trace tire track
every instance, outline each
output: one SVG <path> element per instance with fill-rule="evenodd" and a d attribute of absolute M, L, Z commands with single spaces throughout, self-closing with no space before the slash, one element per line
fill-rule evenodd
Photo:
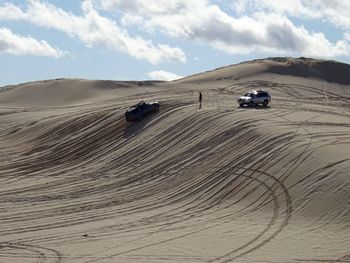
<path fill-rule="evenodd" d="M 46 248 L 44 247 L 25 244 L 10 242 L 2 242 L 0 245 L 0 258 L 6 258 L 10 259 L 21 258 L 26 258 L 33 259 L 33 262 L 40 263 L 61 263 L 61 256 L 59 252 L 53 249 Z"/>
<path fill-rule="evenodd" d="M 141 95 L 130 96 L 127 100 L 69 108 L 51 109 L 57 112 L 40 119 L 36 117 L 24 123 L 19 122 L 0 131 L 0 136 L 10 147 L 17 156 L 12 160 L 0 164 L 1 191 L 0 196 L 0 234 L 14 243 L 3 243 L 0 253 L 0 257 L 32 260 L 36 262 L 93 262 L 124 259 L 142 261 L 142 255 L 158 247 L 189 242 L 213 233 L 217 239 L 221 235 L 233 240 L 236 228 L 228 229 L 237 223 L 256 218 L 261 214 L 268 215 L 266 221 L 238 244 L 227 243 L 224 248 L 205 255 L 194 251 L 188 251 L 189 257 L 156 254 L 151 258 L 173 261 L 179 258 L 204 262 L 226 262 L 239 261 L 268 244 L 284 233 L 294 214 L 293 200 L 295 183 L 303 183 L 293 178 L 298 168 L 306 164 L 314 152 L 329 144 L 343 144 L 350 139 L 347 132 L 349 125 L 345 123 L 314 121 L 323 118 L 324 113 L 345 118 L 350 116 L 345 110 L 338 114 L 333 108 L 309 108 L 300 97 L 301 87 L 275 87 L 280 93 L 296 95 L 284 105 L 283 96 L 276 101 L 283 103 L 263 111 L 223 108 L 217 109 L 212 104 L 199 110 L 193 100 L 184 99 L 188 94 L 174 93 L 173 99 L 164 102 L 161 112 L 138 123 L 124 125 L 123 112 L 128 103 L 138 100 Z M 63 248 L 65 243 L 76 244 L 81 239 L 82 231 L 90 232 L 84 243 L 105 240 L 110 243 L 105 247 L 70 255 Z M 304 112 L 315 113 L 311 118 L 301 121 L 289 119 L 288 114 L 300 114 Z M 349 160 L 345 158 L 329 164 L 326 168 L 332 170 Z M 314 127 L 330 126 L 335 129 L 326 133 Z M 232 90 L 230 94 L 246 87 L 232 85 L 226 88 Z M 312 179 L 318 170 L 326 167 L 316 167 L 315 173 L 304 173 Z M 58 233 L 53 236 L 47 235 L 51 229 Z M 81 230 L 72 231 L 72 226 L 80 226 Z M 328 100 L 332 100 L 334 95 L 327 92 Z M 296 102 L 301 104 L 290 112 Z M 228 99 L 222 103 L 232 106 Z M 57 253 L 48 247 L 57 248 Z M 255 82 L 256 88 L 262 82 Z"/>

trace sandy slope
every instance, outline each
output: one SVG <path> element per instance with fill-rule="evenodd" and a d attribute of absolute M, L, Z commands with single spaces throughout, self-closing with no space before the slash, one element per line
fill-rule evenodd
<path fill-rule="evenodd" d="M 57 80 L 33 83 L 12 87 L 0 93 L 0 241 L 0 262 L 102 262 L 350 262 L 350 98 L 349 65 L 332 62 L 290 58 L 261 60 L 227 67 L 170 83 L 85 81 L 81 80 Z M 127 124 L 123 118 L 125 108 L 142 99 L 161 101 L 161 112 L 135 124 Z M 262 88 L 270 91 L 274 99 L 270 108 L 238 108 L 234 99 L 241 93 L 252 88 Z M 199 109 L 196 99 L 198 90 L 204 94 L 203 108 Z"/>

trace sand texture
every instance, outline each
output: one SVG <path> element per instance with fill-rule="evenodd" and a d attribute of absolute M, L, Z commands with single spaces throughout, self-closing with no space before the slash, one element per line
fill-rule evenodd
<path fill-rule="evenodd" d="M 189 262 L 264 262 L 273 263 L 336 262 L 350 262 L 350 66 L 336 62 L 307 59 L 275 58 L 241 63 L 171 82 L 137 82 L 91 81 L 75 79 L 58 79 L 4 87 L 0 93 L 0 263 L 34 263 Z M 141 100 L 161 102 L 161 111 L 135 123 L 127 123 L 124 119 L 125 109 Z M 266 89 L 272 96 L 270 107 L 239 108 L 236 101 L 239 95 L 251 89 Z M 202 108 L 198 103 L 198 91 L 203 93 Z"/>

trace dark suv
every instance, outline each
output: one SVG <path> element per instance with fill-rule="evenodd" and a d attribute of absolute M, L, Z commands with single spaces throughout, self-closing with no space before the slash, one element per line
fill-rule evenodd
<path fill-rule="evenodd" d="M 148 115 L 150 113 L 159 111 L 160 105 L 158 102 L 146 102 L 142 101 L 137 104 L 132 106 L 125 112 L 125 116 L 126 120 L 130 122 L 133 121 L 138 121 L 142 120 L 144 116 Z"/>
<path fill-rule="evenodd" d="M 267 91 L 258 90 L 256 91 L 254 90 L 247 93 L 240 97 L 237 101 L 241 108 L 242 107 L 245 105 L 247 105 L 250 107 L 257 106 L 260 104 L 262 104 L 266 108 L 271 101 L 271 97 Z"/>

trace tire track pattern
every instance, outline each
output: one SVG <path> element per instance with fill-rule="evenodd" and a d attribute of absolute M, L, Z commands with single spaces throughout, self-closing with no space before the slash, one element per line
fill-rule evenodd
<path fill-rule="evenodd" d="M 166 262 L 245 262 L 269 245 L 273 246 L 278 238 L 284 234 L 301 205 L 292 198 L 298 197 L 299 187 L 307 181 L 318 181 L 320 171 L 331 177 L 333 168 L 347 163 L 348 159 L 317 167 L 313 170 L 301 175 L 297 173 L 311 159 L 317 151 L 335 143 L 342 145 L 349 142 L 349 124 L 314 121 L 329 113 L 336 115 L 336 111 L 330 112 L 315 111 L 313 117 L 305 121 L 296 121 L 288 117 L 289 112 L 272 108 L 263 111 L 243 110 L 198 109 L 197 105 L 183 100 L 176 93 L 176 99 L 162 102 L 162 111 L 138 123 L 126 124 L 122 117 L 126 106 L 136 98 L 103 105 L 91 105 L 87 108 L 73 107 L 55 115 L 9 126 L 0 131 L 1 142 L 0 147 L 14 153 L 13 158 L 0 163 L 1 190 L 0 195 L 0 260 L 42 262 Z M 106 240 L 106 245 L 73 252 L 67 246 L 81 245 Z M 320 130 L 314 132 L 315 127 L 331 126 L 333 130 L 327 133 Z M 218 247 L 205 240 L 209 236 L 225 247 Z M 171 255 L 164 252 L 174 247 L 178 247 Z M 295 112 L 305 112 L 308 108 L 299 107 Z M 191 249 L 191 244 L 196 244 L 198 240 L 204 242 Z M 348 186 L 344 185 L 340 192 L 346 193 Z M 298 96 L 298 89 L 290 91 Z M 281 87 L 275 87 L 283 92 L 287 91 Z M 350 219 L 346 213 L 343 220 Z M 237 232 L 241 236 L 237 242 Z M 257 219 L 261 224 L 254 224 Z M 283 262 L 293 261 L 289 258 Z"/>

